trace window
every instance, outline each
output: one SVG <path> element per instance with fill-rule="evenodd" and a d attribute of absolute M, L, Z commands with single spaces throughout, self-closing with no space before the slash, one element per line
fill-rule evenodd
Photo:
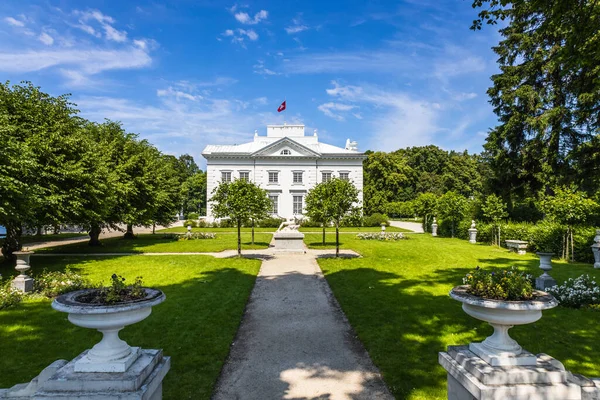
<path fill-rule="evenodd" d="M 332 173 L 330 172 L 322 172 L 322 182 L 326 182 L 331 180 L 332 178 Z"/>
<path fill-rule="evenodd" d="M 271 213 L 275 215 L 279 214 L 278 213 L 278 196 L 276 195 L 269 195 L 268 197 L 271 202 L 272 206 Z"/>
<path fill-rule="evenodd" d="M 222 179 L 220 179 L 224 182 L 231 182 L 231 172 L 229 171 L 223 171 L 222 174 Z"/>
<path fill-rule="evenodd" d="M 349 180 L 349 173 L 347 172 L 340 172 L 339 174 L 339 178 L 342 180 L 347 180 L 345 181 Z"/>
<path fill-rule="evenodd" d="M 303 181 L 303 172 L 293 172 L 293 183 L 302 183 Z"/>
<path fill-rule="evenodd" d="M 300 195 L 294 195 L 293 198 L 293 214 L 302 214 L 303 204 L 303 197 Z"/>
<path fill-rule="evenodd" d="M 287 149 L 285 149 L 281 151 L 280 154 L 281 155 L 291 155 L 291 151 Z"/>
<path fill-rule="evenodd" d="M 240 171 L 239 174 L 239 178 L 240 180 L 249 181 L 249 172 L 247 171 Z"/>
<path fill-rule="evenodd" d="M 268 183 L 270 184 L 274 184 L 278 183 L 278 172 L 269 172 L 268 175 Z"/>

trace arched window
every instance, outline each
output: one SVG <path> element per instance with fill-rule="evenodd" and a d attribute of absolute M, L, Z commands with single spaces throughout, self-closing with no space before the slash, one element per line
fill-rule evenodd
<path fill-rule="evenodd" d="M 281 155 L 291 155 L 291 151 L 287 149 L 285 149 L 281 151 L 280 154 Z"/>

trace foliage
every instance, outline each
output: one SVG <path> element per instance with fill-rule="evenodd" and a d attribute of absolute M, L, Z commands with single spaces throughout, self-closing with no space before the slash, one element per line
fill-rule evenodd
<path fill-rule="evenodd" d="M 509 216 L 506 210 L 506 205 L 501 198 L 494 194 L 490 194 L 492 195 L 486 196 L 485 200 L 481 207 L 483 216 L 487 221 L 491 221 L 496 229 L 494 229 L 494 243 L 500 246 L 501 244 L 501 229 L 499 225 L 499 221 Z"/>
<path fill-rule="evenodd" d="M 406 158 L 399 154 L 395 153 L 371 152 L 367 156 L 363 163 L 364 185 L 364 206 L 366 214 L 371 214 L 377 212 L 384 212 L 386 204 L 392 201 L 400 201 L 409 200 L 410 197 L 406 190 L 413 176 L 413 171 L 407 164 Z"/>
<path fill-rule="evenodd" d="M 191 212 L 187 214 L 187 219 L 190 220 L 198 220 L 199 218 L 199 214 L 195 212 Z"/>
<path fill-rule="evenodd" d="M 210 200 L 212 203 L 212 210 L 215 217 L 219 218 L 228 217 L 236 224 L 238 232 L 238 245 L 237 247 L 238 255 L 241 256 L 241 237 L 240 228 L 245 221 L 266 216 L 271 206 L 271 204 L 267 196 L 267 192 L 255 184 L 245 180 L 237 179 L 232 182 L 222 182 L 213 190 L 213 194 Z"/>
<path fill-rule="evenodd" d="M 265 227 L 278 228 L 284 220 L 283 218 L 272 217 L 268 217 L 266 218 L 260 219 L 256 221 L 256 226 L 261 227 Z"/>
<path fill-rule="evenodd" d="M 380 232 L 378 233 L 360 233 L 356 235 L 357 238 L 363 240 L 369 240 L 390 241 L 396 241 L 402 239 L 407 239 L 401 232 Z"/>
<path fill-rule="evenodd" d="M 463 196 L 452 191 L 449 191 L 439 198 L 437 205 L 437 213 L 444 219 L 450 221 L 451 225 L 451 236 L 454 237 L 456 228 L 456 224 L 466 216 L 468 204 L 468 200 Z"/>
<path fill-rule="evenodd" d="M 93 287 L 92 283 L 77 273 L 73 272 L 68 267 L 64 272 L 58 271 L 49 271 L 45 270 L 40 274 L 36 275 L 34 281 L 34 291 L 44 296 L 51 298 L 69 292 Z"/>
<path fill-rule="evenodd" d="M 387 215 L 394 217 L 411 217 L 415 215 L 415 201 L 407 201 L 403 202 L 392 202 L 388 203 L 385 207 L 385 211 Z"/>
<path fill-rule="evenodd" d="M 341 223 L 349 214 L 356 213 L 356 205 L 358 202 L 358 190 L 351 181 L 334 178 L 328 181 L 317 184 L 314 188 L 310 189 L 306 197 L 306 213 L 312 219 L 313 217 L 324 223 L 332 222 L 336 229 L 336 257 L 339 257 L 339 230 Z"/>
<path fill-rule="evenodd" d="M 116 274 L 112 274 L 109 286 L 102 286 L 98 289 L 93 291 L 86 295 L 80 296 L 76 299 L 81 302 L 95 304 L 115 304 L 138 300 L 145 298 L 147 294 L 143 286 L 142 277 L 140 276 L 136 277 L 133 284 L 128 286 L 125 282 L 126 278 Z"/>
<path fill-rule="evenodd" d="M 557 285 L 547 289 L 547 292 L 553 295 L 563 307 L 578 308 L 585 306 L 600 304 L 600 289 L 595 280 L 586 274 L 578 277 L 576 279 L 570 278 L 561 285 Z"/>
<path fill-rule="evenodd" d="M 198 227 L 198 222 L 196 220 L 190 219 L 185 221 L 184 222 L 183 226 L 187 228 L 189 225 L 192 228 Z"/>
<path fill-rule="evenodd" d="M 389 226 L 389 219 L 387 215 L 378 213 L 375 213 L 364 218 L 363 222 L 363 226 L 370 227 L 382 226 L 381 225 Z"/>
<path fill-rule="evenodd" d="M 3 283 L 0 280 L 0 310 L 6 309 L 15 306 L 21 302 L 23 298 L 23 293 L 20 291 L 12 287 L 12 282 L 10 279 Z"/>
<path fill-rule="evenodd" d="M 207 192 L 207 173 L 202 171 L 198 171 L 190 176 L 188 176 L 182 181 L 181 190 L 182 208 L 184 215 L 188 215 L 187 218 L 192 219 L 198 219 L 196 218 L 192 218 L 190 213 L 200 213 L 206 216 Z"/>
<path fill-rule="evenodd" d="M 415 213 L 423 218 L 423 227 L 425 232 L 429 231 L 431 222 L 433 221 L 433 216 L 437 208 L 438 196 L 432 193 L 420 193 L 414 202 Z"/>
<path fill-rule="evenodd" d="M 463 284 L 469 285 L 467 292 L 473 295 L 481 297 L 485 299 L 492 299 L 512 301 L 528 300 L 533 298 L 534 290 L 532 280 L 532 276 L 518 270 L 514 267 L 508 270 L 487 271 L 478 267 L 474 270 L 467 274 L 463 280 Z"/>
<path fill-rule="evenodd" d="M 207 232 L 195 232 L 191 233 L 187 233 L 182 235 L 177 235 L 179 236 L 178 240 L 184 240 L 182 241 L 189 240 L 210 239 L 216 239 L 216 235 L 215 233 Z"/>

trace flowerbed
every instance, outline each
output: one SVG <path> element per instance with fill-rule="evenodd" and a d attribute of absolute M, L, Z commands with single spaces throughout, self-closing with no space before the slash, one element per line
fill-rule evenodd
<path fill-rule="evenodd" d="M 399 232 L 390 232 L 384 233 L 378 232 L 380 233 L 361 233 L 357 234 L 356 238 L 363 240 L 368 240 L 391 241 L 395 241 L 407 238 L 401 233 Z"/>
<path fill-rule="evenodd" d="M 533 298 L 534 291 L 533 282 L 533 277 L 520 271 L 513 267 L 509 270 L 491 271 L 485 271 L 478 266 L 474 271 L 472 271 L 463 278 L 463 284 L 470 286 L 467 292 L 473 295 L 481 297 L 485 299 L 492 299 L 512 301 L 527 300 Z"/>
<path fill-rule="evenodd" d="M 213 239 L 217 238 L 215 233 L 205 232 L 195 232 L 193 233 L 188 233 L 184 235 L 179 235 L 179 236 L 178 240 L 182 241 L 189 240 Z"/>
<path fill-rule="evenodd" d="M 559 302 L 563 306 L 573 308 L 579 308 L 583 306 L 592 306 L 591 308 L 597 309 L 599 308 L 594 306 L 600 304 L 600 288 L 595 281 L 588 274 L 582 275 L 574 279 L 570 278 L 561 285 L 557 285 L 547 289 L 548 293 L 552 294 Z"/>
<path fill-rule="evenodd" d="M 20 303 L 23 297 L 23 293 L 17 290 L 12 287 L 12 282 L 13 281 L 9 280 L 3 283 L 0 280 L 0 310 L 12 307 Z"/>
<path fill-rule="evenodd" d="M 78 274 L 66 268 L 65 272 L 55 271 L 49 272 L 45 270 L 39 275 L 35 276 L 34 285 L 34 292 L 35 292 L 50 298 L 69 292 L 92 287 L 92 283 Z"/>

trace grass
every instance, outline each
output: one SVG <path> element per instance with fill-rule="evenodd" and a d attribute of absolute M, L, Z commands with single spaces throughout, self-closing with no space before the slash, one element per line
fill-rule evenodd
<path fill-rule="evenodd" d="M 340 233 L 355 232 L 381 232 L 381 227 L 340 227 Z M 301 227 L 298 231 L 305 232 L 322 232 L 322 228 L 316 227 Z M 390 227 L 386 227 L 386 232 L 413 232 L 409 230 L 397 227 L 388 226 Z M 335 232 L 335 228 L 333 227 L 326 228 L 326 232 Z"/>
<path fill-rule="evenodd" d="M 161 234 L 139 234 L 135 240 L 124 239 L 120 237 L 100 240 L 104 246 L 94 247 L 90 247 L 87 242 L 83 242 L 35 250 L 37 252 L 67 254 L 82 253 L 128 253 L 169 252 L 217 252 L 237 248 L 237 235 L 225 234 L 221 234 L 217 233 L 216 239 L 201 239 L 195 240 L 179 241 L 168 238 Z M 245 232 L 242 236 L 242 249 L 261 249 L 268 248 L 272 234 L 262 233 L 255 234 L 255 244 L 251 245 L 251 235 Z"/>
<path fill-rule="evenodd" d="M 358 251 L 364 257 L 356 259 L 319 259 L 319 263 L 340 305 L 397 399 L 423 400 L 446 399 L 446 373 L 438 364 L 437 353 L 452 345 L 480 341 L 492 333 L 492 328 L 487 324 L 470 317 L 462 311 L 460 303 L 451 299 L 447 294 L 453 286 L 462 284 L 462 277 L 477 266 L 489 268 L 516 266 L 537 276 L 541 274 L 537 257 L 531 254 L 520 256 L 502 249 L 485 245 L 473 245 L 464 240 L 436 238 L 426 235 L 411 235 L 409 239 L 394 242 L 362 241 L 344 234 L 342 247 Z M 587 309 L 580 310 L 559 307 L 544 312 L 542 319 L 533 324 L 512 328 L 510 333 L 524 348 L 536 354 L 542 352 L 549 354 L 564 363 L 566 369 L 591 377 L 600 376 L 600 349 L 597 345 L 597 339 L 600 335 L 600 312 Z M 588 274 L 600 280 L 600 270 L 594 270 L 590 264 L 575 264 L 553 261 L 552 276 L 560 283 L 570 277 Z M 320 234 L 308 234 L 304 241 L 311 247 L 320 249 Z M 326 248 L 334 248 L 333 235 L 328 235 Z"/>
<path fill-rule="evenodd" d="M 168 298 L 165 302 L 153 308 L 152 313 L 146 320 L 123 329 L 120 336 L 130 344 L 147 348 L 163 348 L 165 354 L 172 357 L 172 366 L 164 381 L 164 399 L 209 399 L 238 327 L 248 298 L 260 265 L 259 260 L 239 259 L 217 259 L 207 256 L 149 257 L 127 256 L 96 259 L 67 258 L 46 258 L 33 256 L 32 261 L 34 273 L 43 269 L 62 270 L 67 266 L 97 282 L 108 283 L 111 274 L 116 272 L 131 281 L 138 275 L 143 276 L 145 285 L 163 290 Z M 67 320 L 67 314 L 51 310 L 49 298 L 30 298 L 15 308 L 0 311 L 0 387 L 7 387 L 30 380 L 56 359 L 71 359 L 100 340 L 100 334 L 93 330 L 76 327 Z M 6 277 L 15 271 L 7 267 L 0 271 Z"/>
<path fill-rule="evenodd" d="M 237 227 L 217 228 L 204 227 L 202 228 L 192 228 L 192 232 L 203 232 L 226 233 L 237 233 Z M 166 232 L 175 233 L 180 233 L 187 232 L 187 227 L 172 227 L 155 231 L 161 233 L 168 233 Z M 255 227 L 255 232 L 275 232 L 278 228 L 270 227 Z M 251 232 L 253 228 L 249 227 L 242 227 L 240 232 Z"/>

